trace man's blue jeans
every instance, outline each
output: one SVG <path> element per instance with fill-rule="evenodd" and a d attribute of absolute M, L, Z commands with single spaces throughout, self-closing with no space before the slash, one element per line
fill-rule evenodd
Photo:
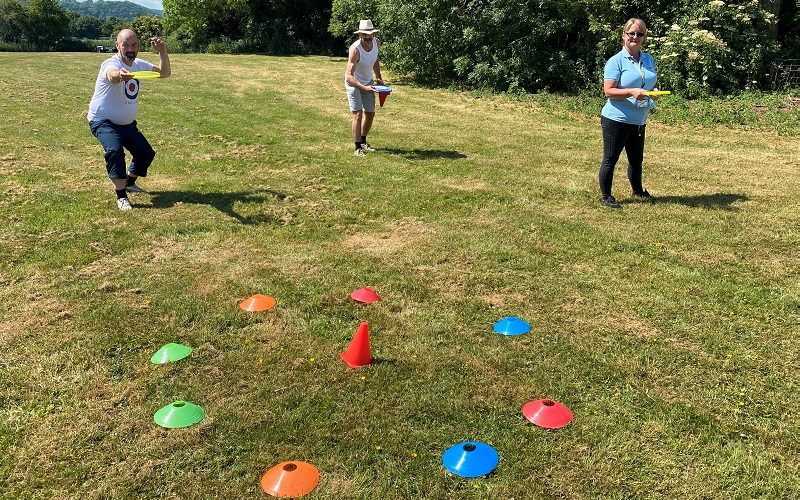
<path fill-rule="evenodd" d="M 118 125 L 106 119 L 96 119 L 89 123 L 92 134 L 98 139 L 105 151 L 106 168 L 110 179 L 127 179 L 125 154 L 124 149 L 128 150 L 132 156 L 129 171 L 133 176 L 146 177 L 147 171 L 155 156 L 155 152 L 142 133 L 138 130 L 136 121 L 126 125 Z"/>

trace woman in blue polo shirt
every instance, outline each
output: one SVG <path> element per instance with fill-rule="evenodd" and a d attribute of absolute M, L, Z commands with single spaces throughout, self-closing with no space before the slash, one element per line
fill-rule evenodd
<path fill-rule="evenodd" d="M 627 21 L 622 31 L 623 49 L 610 58 L 605 65 L 603 90 L 608 99 L 601 111 L 601 124 L 604 147 L 603 157 L 599 173 L 599 180 L 602 205 L 612 208 L 623 208 L 611 194 L 614 168 L 624 148 L 628 159 L 628 176 L 634 197 L 650 198 L 649 192 L 642 187 L 642 166 L 646 123 L 650 107 L 654 105 L 651 97 L 646 96 L 646 91 L 655 89 L 657 76 L 653 57 L 640 49 L 648 35 L 644 20 L 634 18 Z"/>

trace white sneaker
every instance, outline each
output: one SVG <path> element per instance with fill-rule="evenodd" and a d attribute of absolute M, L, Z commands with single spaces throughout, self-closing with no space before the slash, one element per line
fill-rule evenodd
<path fill-rule="evenodd" d="M 147 193 L 147 191 L 135 184 L 131 185 L 125 187 L 126 191 L 130 193 Z"/>
<path fill-rule="evenodd" d="M 366 155 L 362 149 L 360 148 L 355 150 L 354 155 L 355 156 L 361 157 L 366 156 Z"/>
<path fill-rule="evenodd" d="M 365 142 L 361 144 L 361 148 L 366 152 L 372 152 L 376 151 L 372 146 Z"/>
<path fill-rule="evenodd" d="M 131 211 L 133 208 L 128 198 L 121 198 L 117 199 L 117 205 L 119 210 L 124 212 Z"/>

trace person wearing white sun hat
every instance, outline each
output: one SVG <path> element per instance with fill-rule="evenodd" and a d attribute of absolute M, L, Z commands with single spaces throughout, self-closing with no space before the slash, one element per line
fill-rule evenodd
<path fill-rule="evenodd" d="M 374 28 L 373 22 L 369 19 L 359 21 L 359 29 L 353 33 L 359 34 L 359 39 L 350 46 L 345 74 L 345 86 L 350 110 L 353 115 L 352 124 L 352 133 L 355 146 L 355 156 L 364 156 L 366 151 L 374 151 L 367 141 L 367 136 L 373 122 L 375 114 L 375 92 L 371 85 L 383 85 L 378 55 L 381 41 L 374 36 L 379 30 Z"/>

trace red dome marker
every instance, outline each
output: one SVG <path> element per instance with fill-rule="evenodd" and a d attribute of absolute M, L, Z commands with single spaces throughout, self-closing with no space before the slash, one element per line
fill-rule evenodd
<path fill-rule="evenodd" d="M 568 407 L 561 403 L 550 399 L 542 399 L 529 402 L 523 406 L 522 411 L 527 420 L 536 425 L 544 428 L 553 429 L 557 429 L 565 426 L 573 420 L 574 416 L 572 412 Z"/>
<path fill-rule="evenodd" d="M 354 291 L 350 294 L 351 298 L 358 302 L 367 303 L 372 303 L 383 300 L 372 288 L 365 287 Z"/>

